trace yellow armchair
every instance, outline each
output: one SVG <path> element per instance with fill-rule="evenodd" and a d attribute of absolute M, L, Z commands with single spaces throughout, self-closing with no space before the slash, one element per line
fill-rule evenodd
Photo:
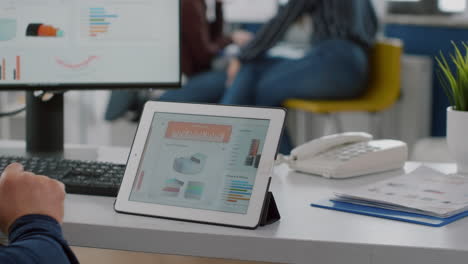
<path fill-rule="evenodd" d="M 401 59 L 403 48 L 402 42 L 397 39 L 385 39 L 377 42 L 372 49 L 370 59 L 370 72 L 368 88 L 364 94 L 358 98 L 339 100 L 314 100 L 292 99 L 288 100 L 283 104 L 287 108 L 310 113 L 319 114 L 327 114 L 334 119 L 337 132 L 342 132 L 341 124 L 334 114 L 342 112 L 366 112 L 373 114 L 380 112 L 389 108 L 396 102 L 400 95 L 401 69 Z M 306 128 L 302 124 L 302 129 Z"/>

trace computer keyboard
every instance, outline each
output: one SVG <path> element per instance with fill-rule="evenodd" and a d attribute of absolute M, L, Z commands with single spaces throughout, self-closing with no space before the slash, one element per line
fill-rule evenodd
<path fill-rule="evenodd" d="M 62 182 L 65 184 L 67 193 L 116 197 L 124 174 L 126 165 L 103 162 L 73 160 L 54 158 L 22 157 L 7 156 L 0 156 L 0 175 L 7 165 L 16 162 L 22 164 L 26 170 L 39 175 L 44 175 Z"/>

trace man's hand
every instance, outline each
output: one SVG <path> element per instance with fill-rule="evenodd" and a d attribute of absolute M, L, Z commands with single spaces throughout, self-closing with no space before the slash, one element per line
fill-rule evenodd
<path fill-rule="evenodd" d="M 62 183 L 44 176 L 36 175 L 30 172 L 25 172 L 22 165 L 15 163 L 8 166 L 4 171 L 0 179 L 0 228 L 3 233 L 7 234 L 10 226 L 19 218 L 23 216 L 32 214 L 47 215 L 62 223 L 63 219 L 64 211 L 65 187 Z"/>
<path fill-rule="evenodd" d="M 227 80 L 226 84 L 228 87 L 231 86 L 235 79 L 242 66 L 241 62 L 237 58 L 233 58 L 230 62 L 227 69 Z"/>
<path fill-rule="evenodd" d="M 234 43 L 235 44 L 241 47 L 242 47 L 248 44 L 254 37 L 254 35 L 250 32 L 242 30 L 237 30 L 232 33 L 232 36 L 231 36 Z"/>

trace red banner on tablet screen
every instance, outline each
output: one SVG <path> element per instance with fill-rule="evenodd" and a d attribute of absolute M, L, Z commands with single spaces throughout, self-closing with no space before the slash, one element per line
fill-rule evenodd
<path fill-rule="evenodd" d="M 232 132 L 232 126 L 224 125 L 204 124 L 198 123 L 182 122 L 178 122 L 172 121 L 168 123 L 168 127 L 166 131 L 165 137 L 171 139 L 181 140 L 204 141 L 210 142 L 225 143 L 229 142 Z"/>

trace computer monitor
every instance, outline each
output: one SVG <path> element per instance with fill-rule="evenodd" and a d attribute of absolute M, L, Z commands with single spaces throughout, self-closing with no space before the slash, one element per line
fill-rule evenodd
<path fill-rule="evenodd" d="M 279 4 L 279 0 L 224 0 L 224 16 L 226 21 L 232 23 L 263 23 L 271 19 L 278 11 Z"/>
<path fill-rule="evenodd" d="M 59 94 L 49 101 L 45 102 L 33 95 L 32 91 L 58 91 L 92 89 L 134 89 L 164 87 L 180 87 L 181 80 L 180 31 L 180 0 L 0 0 L 0 90 L 27 91 L 27 142 L 30 151 L 51 151 L 63 149 L 63 96 Z M 47 142 L 51 138 L 61 138 L 57 142 Z"/>
<path fill-rule="evenodd" d="M 180 5 L 178 0 L 0 0 L 0 89 L 34 89 L 47 87 L 47 89 L 91 89 L 102 88 L 176 86 L 180 83 L 180 39 L 179 20 Z"/>

